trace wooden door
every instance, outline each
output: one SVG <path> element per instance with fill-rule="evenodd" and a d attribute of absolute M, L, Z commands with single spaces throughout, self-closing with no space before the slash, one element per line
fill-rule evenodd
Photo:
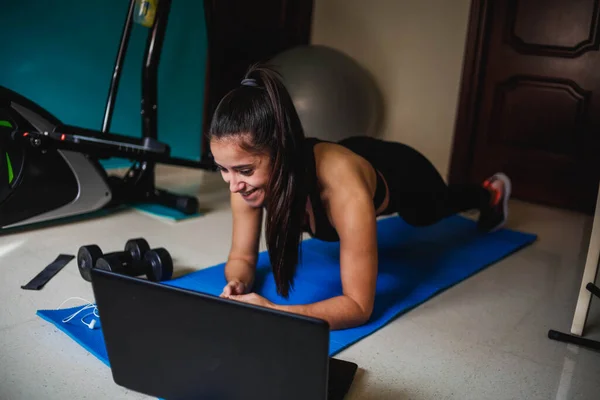
<path fill-rule="evenodd" d="M 450 177 L 451 182 L 478 182 L 497 171 L 504 171 L 512 178 L 514 197 L 533 202 L 592 213 L 600 174 L 600 0 L 498 0 L 492 1 L 474 0 L 472 7 Z"/>

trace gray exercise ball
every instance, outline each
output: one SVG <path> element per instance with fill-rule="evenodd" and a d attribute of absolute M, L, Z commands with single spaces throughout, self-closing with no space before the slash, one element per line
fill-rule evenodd
<path fill-rule="evenodd" d="M 377 136 L 382 112 L 380 93 L 369 73 L 348 55 L 329 47 L 320 45 L 308 45 L 292 48 L 281 53 L 270 59 L 270 64 L 282 75 L 283 83 L 290 94 L 302 124 L 306 136 L 335 141 L 348 137 L 358 135 Z"/>

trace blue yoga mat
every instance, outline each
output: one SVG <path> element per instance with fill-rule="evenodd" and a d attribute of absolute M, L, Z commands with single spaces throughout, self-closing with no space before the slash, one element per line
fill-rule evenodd
<path fill-rule="evenodd" d="M 505 229 L 489 234 L 478 234 L 474 222 L 459 216 L 453 216 L 430 227 L 420 228 L 411 227 L 397 217 L 378 220 L 379 274 L 374 312 L 369 322 L 362 326 L 344 330 L 331 331 L 329 354 L 333 355 L 381 328 L 394 318 L 411 309 L 534 241 L 535 235 Z M 260 254 L 255 288 L 258 293 L 275 303 L 284 304 L 297 304 L 319 301 L 342 293 L 339 269 L 339 243 L 331 243 L 310 239 L 302 243 L 303 258 L 298 270 L 294 290 L 287 301 L 277 296 L 266 252 Z M 101 329 L 90 330 L 76 318 L 68 323 L 60 322 L 63 318 L 73 313 L 77 308 L 56 310 L 39 310 L 37 314 L 52 323 L 109 366 Z M 225 283 L 223 275 L 224 263 L 192 273 L 165 283 L 170 285 L 216 295 L 220 294 Z"/>

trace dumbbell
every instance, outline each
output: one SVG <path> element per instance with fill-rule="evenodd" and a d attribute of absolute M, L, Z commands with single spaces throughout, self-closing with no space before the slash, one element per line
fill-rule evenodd
<path fill-rule="evenodd" d="M 132 260 L 112 254 L 108 254 L 98 259 L 95 265 L 95 268 L 106 270 L 132 276 L 146 275 L 148 280 L 156 282 L 170 280 L 173 273 L 173 265 L 171 256 L 165 248 L 157 248 L 146 251 L 141 260 Z"/>
<path fill-rule="evenodd" d="M 128 240 L 123 251 L 104 254 L 100 247 L 94 244 L 80 247 L 78 252 L 77 259 L 78 266 L 80 273 L 84 280 L 91 281 L 91 269 L 96 267 L 97 262 L 100 258 L 107 257 L 120 259 L 127 262 L 126 266 L 136 267 L 141 260 L 142 260 L 145 253 L 150 250 L 150 246 L 146 240 L 142 238 L 138 238 Z M 138 271 L 131 271 L 130 274 L 135 276 Z M 121 272 L 126 273 L 126 271 Z"/>
<path fill-rule="evenodd" d="M 97 268 L 132 276 L 138 276 L 144 274 L 152 281 L 161 281 L 171 279 L 173 271 L 173 265 L 171 256 L 165 248 L 151 249 L 149 245 L 145 239 L 141 238 L 128 240 L 125 246 L 125 250 L 120 252 L 114 252 L 103 254 L 102 250 L 96 245 L 88 245 L 80 247 L 77 257 L 77 260 L 80 273 L 84 280 L 91 281 L 91 268 Z"/>

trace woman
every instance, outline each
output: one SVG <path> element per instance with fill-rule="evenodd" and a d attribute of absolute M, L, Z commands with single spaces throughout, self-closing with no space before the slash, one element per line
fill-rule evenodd
<path fill-rule="evenodd" d="M 242 83 L 223 98 L 215 111 L 209 133 L 211 153 L 224 179 L 230 185 L 233 220 L 233 239 L 225 270 L 226 285 L 221 296 L 257 305 L 319 318 L 326 320 L 332 330 L 354 327 L 367 322 L 373 310 L 378 262 L 376 228 L 376 218 L 381 215 L 395 213 L 414 226 L 427 226 L 458 212 L 474 209 L 480 209 L 479 228 L 485 231 L 497 230 L 506 220 L 510 183 L 504 174 L 496 174 L 481 185 L 447 185 L 431 163 L 423 156 L 408 146 L 367 137 L 354 137 L 335 143 L 305 137 L 301 124 L 290 97 L 276 73 L 266 66 L 256 65 L 249 69 Z M 340 242 L 340 263 L 343 295 L 312 304 L 288 306 L 275 304 L 252 292 L 264 209 L 266 213 L 265 236 L 274 278 L 280 295 L 287 297 L 292 286 L 303 232 L 308 231 L 313 237 L 323 240 Z"/>

